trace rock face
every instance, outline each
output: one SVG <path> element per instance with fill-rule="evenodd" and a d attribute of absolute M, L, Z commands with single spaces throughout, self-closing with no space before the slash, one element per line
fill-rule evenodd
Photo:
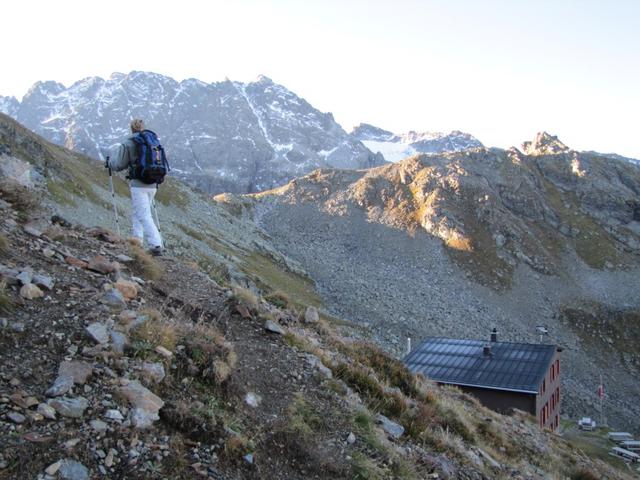
<path fill-rule="evenodd" d="M 640 165 L 617 157 L 567 149 L 555 137 L 542 133 L 527 147 L 528 155 L 516 149 L 475 149 L 446 154 L 416 156 L 398 163 L 360 172 L 319 170 L 255 199 L 255 216 L 281 251 L 300 263 L 315 281 L 332 315 L 352 319 L 373 329 L 376 339 L 402 357 L 407 336 L 416 342 L 427 336 L 488 339 L 490 330 L 497 326 L 506 341 L 539 342 L 535 325 L 546 324 L 553 333 L 546 341 L 564 345 L 565 413 L 595 415 L 590 383 L 603 366 L 597 360 L 606 358 L 612 367 L 607 373 L 616 376 L 613 397 L 620 418 L 633 419 L 640 413 L 633 399 L 640 394 L 637 362 L 633 358 L 633 338 L 640 330 L 633 321 L 614 335 L 605 323 L 616 317 L 608 314 L 593 322 L 586 343 L 579 325 L 561 313 L 566 306 L 592 302 L 608 306 L 611 311 L 640 310 L 637 292 L 640 287 Z"/>
<path fill-rule="evenodd" d="M 35 84 L 19 103 L 15 98 L 0 97 L 0 110 L 51 141 L 96 158 L 102 158 L 110 148 L 117 146 L 128 133 L 129 118 L 143 116 L 148 127 L 159 135 L 167 151 L 173 174 L 209 192 L 254 192 L 281 185 L 318 167 L 365 168 L 382 164 L 384 160 L 367 149 L 361 142 L 347 134 L 335 121 L 330 113 L 322 113 L 284 87 L 263 76 L 248 84 L 229 81 L 208 84 L 194 79 L 177 82 L 170 78 L 151 73 L 133 72 L 126 74 L 116 73 L 106 80 L 94 77 L 79 81 L 68 88 L 56 82 L 40 82 Z"/>
<path fill-rule="evenodd" d="M 368 124 L 360 124 L 349 134 L 353 138 L 360 141 L 373 152 L 380 152 L 387 161 L 395 162 L 420 153 L 427 153 L 431 154 L 438 153 L 453 152 L 482 147 L 482 143 L 471 135 L 460 131 L 453 131 L 447 134 L 439 132 L 417 132 L 411 131 L 400 136 L 393 133 Z"/>

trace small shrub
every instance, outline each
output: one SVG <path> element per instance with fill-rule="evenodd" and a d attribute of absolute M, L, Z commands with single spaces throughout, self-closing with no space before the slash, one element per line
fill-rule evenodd
<path fill-rule="evenodd" d="M 381 349 L 373 344 L 365 342 L 357 342 L 350 347 L 352 357 L 361 363 L 370 367 L 384 380 L 390 385 L 398 388 L 406 395 L 412 397 L 419 397 L 420 393 L 416 385 L 416 381 L 415 377 L 406 367 L 402 362 L 392 357 Z"/>
<path fill-rule="evenodd" d="M 198 371 L 197 375 L 202 379 L 209 382 L 220 385 L 229 379 L 237 361 L 237 356 L 230 343 L 226 342 L 222 336 L 211 339 L 205 337 L 193 335 L 190 335 L 184 338 L 185 342 L 185 351 L 188 358 Z"/>
<path fill-rule="evenodd" d="M 573 473 L 570 478 L 572 479 L 570 480 L 597 480 L 601 478 L 602 477 L 585 468 L 581 468 Z"/>
<path fill-rule="evenodd" d="M 279 291 L 276 291 L 264 297 L 266 301 L 277 307 L 282 309 L 286 309 L 291 308 L 291 300 L 289 296 L 283 292 Z"/>
<path fill-rule="evenodd" d="M 354 480 L 382 480 L 388 477 L 382 469 L 378 467 L 373 459 L 368 457 L 358 451 L 357 453 L 352 456 L 352 466 L 351 477 Z"/>
<path fill-rule="evenodd" d="M 247 438 L 242 435 L 233 435 L 229 437 L 225 443 L 224 450 L 225 455 L 230 459 L 234 459 L 238 460 L 245 455 L 250 452 L 250 442 Z"/>
<path fill-rule="evenodd" d="M 325 428 L 325 423 L 323 417 L 303 398 L 302 394 L 297 394 L 288 409 L 288 424 L 287 429 L 291 432 L 295 433 L 304 438 L 312 437 L 317 432 Z"/>
<path fill-rule="evenodd" d="M 156 281 L 163 277 L 164 272 L 162 266 L 156 261 L 152 255 L 145 251 L 143 247 L 136 241 L 130 241 L 129 250 L 129 255 L 133 260 L 133 264 L 132 266 L 135 271 L 149 280 Z"/>
<path fill-rule="evenodd" d="M 24 221 L 27 215 L 38 210 L 42 202 L 42 191 L 31 189 L 7 179 L 3 179 L 0 183 L 0 198 L 12 204 L 13 208 L 18 212 L 20 219 Z"/>
<path fill-rule="evenodd" d="M 148 317 L 146 321 L 131 331 L 131 338 L 133 342 L 138 342 L 139 349 L 144 349 L 146 344 L 151 348 L 160 345 L 170 351 L 174 351 L 177 341 L 178 334 L 176 325 L 171 321 L 164 318 L 157 310 L 152 309 L 148 309 L 141 312 Z"/>
<path fill-rule="evenodd" d="M 257 295 L 252 291 L 246 288 L 238 286 L 233 287 L 233 293 L 236 300 L 248 308 L 253 310 L 257 309 L 259 303 L 259 299 Z"/>

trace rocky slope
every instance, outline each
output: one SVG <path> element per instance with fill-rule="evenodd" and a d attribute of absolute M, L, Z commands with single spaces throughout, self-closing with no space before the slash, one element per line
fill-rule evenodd
<path fill-rule="evenodd" d="M 276 186 L 319 167 L 364 168 L 381 164 L 385 160 L 371 152 L 357 140 L 349 136 L 334 120 L 330 113 L 322 113 L 292 92 L 264 77 L 247 84 L 229 81 L 208 84 L 194 79 L 178 82 L 168 77 L 146 72 L 132 72 L 126 75 L 117 73 L 106 79 L 95 77 L 84 79 L 67 88 L 56 82 L 39 82 L 34 85 L 20 102 L 11 97 L 0 97 L 0 111 L 9 115 L 50 141 L 95 158 L 101 158 L 128 133 L 128 123 L 131 118 L 140 117 L 145 119 L 147 126 L 158 133 L 167 151 L 174 174 L 210 193 L 259 191 Z"/>
<path fill-rule="evenodd" d="M 264 233 L 242 220 L 248 206 L 227 196 L 215 205 L 172 180 L 162 187 L 162 231 L 171 233 L 170 256 L 156 259 L 107 229 L 80 226 L 100 223 L 110 206 L 104 199 L 102 166 L 87 158 L 48 143 L 5 117 L 0 117 L 0 352 L 0 478 L 83 479 L 94 478 L 209 478 L 213 479 L 418 478 L 480 479 L 485 478 L 631 478 L 629 469 L 590 458 L 560 438 L 539 430 L 527 415 L 501 416 L 487 410 L 469 397 L 409 375 L 404 367 L 372 344 L 355 339 L 364 333 L 313 308 L 320 301 L 307 277 L 269 247 Z M 205 251 L 219 256 L 206 260 Z M 117 204 L 124 204 L 119 191 Z"/>
<path fill-rule="evenodd" d="M 640 358 L 637 351 L 639 299 L 640 169 L 636 164 L 614 157 L 571 150 L 554 137 L 542 134 L 519 150 L 480 149 L 441 155 L 416 156 L 398 163 L 363 172 L 320 170 L 273 191 L 254 196 L 256 220 L 272 237 L 277 248 L 302 264 L 316 282 L 332 313 L 372 327 L 378 340 L 401 356 L 408 336 L 417 341 L 426 335 L 483 338 L 496 326 L 505 340 L 539 342 L 537 326 L 546 325 L 551 335 L 543 340 L 563 345 L 564 414 L 598 416 L 596 390 L 600 373 L 607 379 L 606 414 L 614 427 L 637 430 L 640 411 L 635 400 L 640 393 Z"/>
<path fill-rule="evenodd" d="M 439 132 L 417 132 L 411 131 L 400 136 L 393 133 L 368 124 L 360 124 L 350 133 L 351 137 L 360 141 L 373 152 L 380 152 L 387 161 L 396 162 L 419 153 L 438 153 L 453 152 L 482 147 L 481 143 L 471 135 L 460 131 L 453 131 L 447 134 Z"/>

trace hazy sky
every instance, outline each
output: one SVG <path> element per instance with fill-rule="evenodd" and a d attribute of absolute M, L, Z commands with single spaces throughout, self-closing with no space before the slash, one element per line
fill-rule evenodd
<path fill-rule="evenodd" d="M 135 70 L 153 71 L 180 80 L 193 77 L 209 82 L 225 79 L 249 81 L 263 73 L 324 111 L 330 111 L 347 131 L 362 121 L 396 132 L 459 129 L 473 134 L 488 146 L 508 147 L 532 138 L 537 131 L 547 130 L 575 149 L 609 152 L 640 158 L 640 0 L 597 1 L 397 0 L 337 1 L 251 0 L 221 1 L 165 0 L 55 1 L 16 0 L 3 3 L 0 31 L 0 94 L 21 97 L 37 80 L 56 80 L 68 86 L 83 77 Z"/>

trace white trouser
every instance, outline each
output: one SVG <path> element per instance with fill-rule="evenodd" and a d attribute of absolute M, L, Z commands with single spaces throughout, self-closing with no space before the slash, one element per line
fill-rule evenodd
<path fill-rule="evenodd" d="M 152 248 L 162 245 L 162 240 L 158 229 L 153 220 L 151 209 L 151 205 L 157 190 L 155 187 L 131 187 L 132 211 L 133 236 L 143 242 L 146 238 L 148 245 Z"/>

